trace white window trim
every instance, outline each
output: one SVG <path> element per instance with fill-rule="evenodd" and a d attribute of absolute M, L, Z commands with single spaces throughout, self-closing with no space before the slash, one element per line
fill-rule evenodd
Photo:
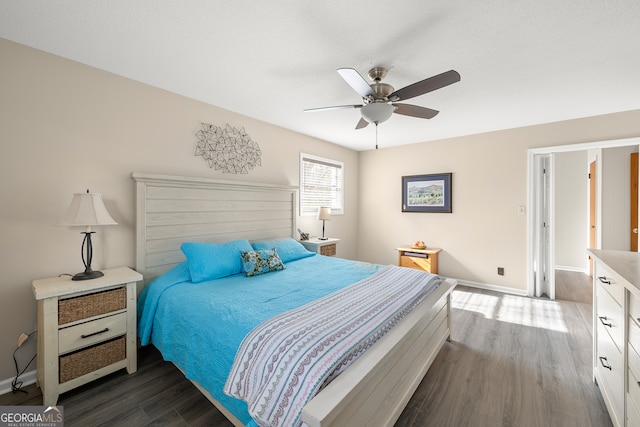
<path fill-rule="evenodd" d="M 304 192 L 303 183 L 304 185 L 303 170 L 303 164 L 305 160 L 309 160 L 327 164 L 342 169 L 341 195 L 340 199 L 341 209 L 332 208 L 332 215 L 340 215 L 344 214 L 345 206 L 344 198 L 345 186 L 345 171 L 344 162 L 340 161 L 300 152 L 300 164 L 299 162 L 300 184 L 299 211 L 301 216 L 311 216 L 316 215 L 316 212 L 306 212 L 303 210 Z"/>

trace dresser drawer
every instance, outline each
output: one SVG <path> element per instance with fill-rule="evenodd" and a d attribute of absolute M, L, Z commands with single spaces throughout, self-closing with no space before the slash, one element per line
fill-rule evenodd
<path fill-rule="evenodd" d="M 85 347 L 89 346 L 126 333 L 126 314 L 125 312 L 114 315 L 108 316 L 91 321 L 60 329 L 59 334 L 59 353 L 63 354 Z"/>
<path fill-rule="evenodd" d="M 612 407 L 615 413 L 615 418 L 622 420 L 624 416 L 624 401 L 625 391 L 624 382 L 625 370 L 623 367 L 623 355 L 618 349 L 605 329 L 605 326 L 598 324 L 596 332 L 597 334 L 597 345 L 595 362 L 596 364 L 596 370 L 600 379 L 598 382 L 603 396 L 608 403 L 608 406 Z"/>
<path fill-rule="evenodd" d="M 622 284 L 626 282 L 616 273 L 610 270 L 600 262 L 596 262 L 594 281 L 599 285 L 604 287 L 607 291 L 618 303 L 621 307 L 624 301 L 624 285 Z"/>
<path fill-rule="evenodd" d="M 631 345 L 628 348 L 628 361 L 629 369 L 633 372 L 636 377 L 640 379 L 640 355 L 636 349 Z M 630 318 L 630 323 L 632 322 Z"/>
<path fill-rule="evenodd" d="M 640 352 L 640 327 L 634 319 L 630 316 L 628 320 L 629 322 L 629 335 L 628 340 L 631 345 L 636 351 Z"/>
<path fill-rule="evenodd" d="M 633 318 L 636 322 L 640 323 L 640 297 L 631 292 L 629 292 L 629 316 Z M 640 351 L 640 348 L 637 349 Z"/>
<path fill-rule="evenodd" d="M 634 403 L 636 407 L 640 407 L 640 386 L 638 378 L 629 369 L 628 386 L 628 392 L 629 396 Z"/>
<path fill-rule="evenodd" d="M 623 350 L 624 338 L 624 320 L 622 307 L 616 301 L 602 285 L 598 284 L 596 287 L 597 304 L 596 311 L 596 317 L 595 321 L 598 325 L 603 327 L 605 331 L 609 334 L 620 352 Z"/>
<path fill-rule="evenodd" d="M 640 426 L 640 411 L 636 405 L 632 400 L 630 395 L 627 395 L 627 426 Z"/>

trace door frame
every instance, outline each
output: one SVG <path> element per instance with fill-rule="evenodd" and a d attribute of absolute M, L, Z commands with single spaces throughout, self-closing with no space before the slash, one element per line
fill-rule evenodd
<path fill-rule="evenodd" d="M 536 267 L 540 264 L 542 257 L 548 257 L 547 271 L 553 272 L 555 268 L 555 260 L 550 256 L 555 250 L 554 246 L 555 226 L 552 212 L 541 213 L 542 178 L 540 166 L 542 156 L 547 156 L 554 153 L 598 149 L 636 145 L 640 146 L 640 137 L 634 137 L 625 139 L 607 140 L 565 145 L 534 148 L 528 150 L 527 175 L 527 201 L 530 214 L 527 219 L 527 292 L 529 296 L 539 296 L 538 294 L 547 293 L 551 299 L 555 299 L 555 281 L 548 281 L 550 289 L 546 290 L 542 289 L 536 277 Z M 539 232 L 545 216 L 549 219 L 549 225 L 551 236 L 547 245 Z M 601 240 L 599 235 L 601 227 L 597 224 L 597 232 L 596 241 L 598 248 Z M 600 185 L 597 183 L 597 195 L 596 200 L 598 204 L 600 199 Z M 596 220 L 599 221 L 601 216 L 599 213 L 600 207 L 596 206 Z M 553 183 L 553 166 L 547 172 L 551 174 L 551 183 Z M 596 180 L 601 180 L 601 173 L 599 172 Z M 546 208 L 551 209 L 552 203 L 548 203 Z M 599 168 L 601 162 L 597 162 Z"/>

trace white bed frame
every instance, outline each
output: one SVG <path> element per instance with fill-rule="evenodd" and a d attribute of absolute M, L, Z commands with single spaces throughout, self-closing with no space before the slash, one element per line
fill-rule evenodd
<path fill-rule="evenodd" d="M 137 212 L 136 225 L 136 269 L 143 275 L 145 283 L 185 260 L 179 245 L 185 241 L 222 242 L 238 239 L 258 240 L 296 236 L 298 187 L 133 173 L 132 177 L 136 183 Z M 457 282 L 447 278 L 430 296 L 307 404 L 303 410 L 302 419 L 309 427 L 354 425 L 359 426 L 393 426 L 446 340 L 450 340 L 451 328 L 450 322 L 451 294 Z M 236 426 L 243 424 L 199 385 L 195 384 Z"/>

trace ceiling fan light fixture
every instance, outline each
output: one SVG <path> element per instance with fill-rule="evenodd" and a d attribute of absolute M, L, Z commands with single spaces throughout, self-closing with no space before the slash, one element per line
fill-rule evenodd
<path fill-rule="evenodd" d="M 364 119 L 371 123 L 378 124 L 383 122 L 390 118 L 395 108 L 392 104 L 378 102 L 376 103 L 372 103 L 365 105 L 361 108 L 361 113 Z"/>

